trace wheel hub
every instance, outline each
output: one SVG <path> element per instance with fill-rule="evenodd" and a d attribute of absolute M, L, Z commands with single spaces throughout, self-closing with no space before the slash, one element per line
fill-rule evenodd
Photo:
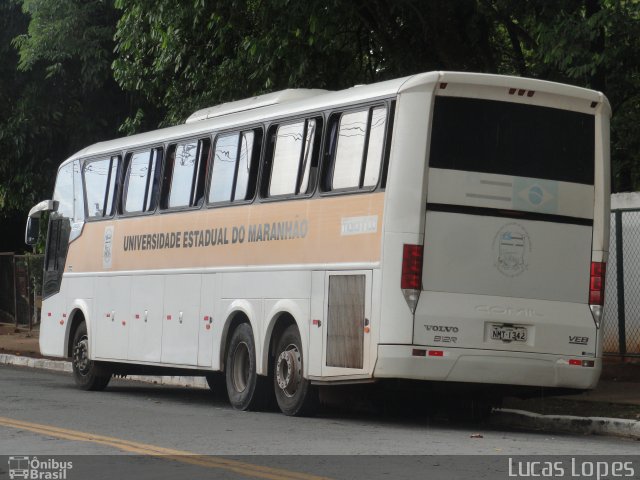
<path fill-rule="evenodd" d="M 279 387 L 288 397 L 292 397 L 296 392 L 302 376 L 301 367 L 301 357 L 296 345 L 291 345 L 281 352 L 277 360 L 276 371 L 276 380 Z"/>
<path fill-rule="evenodd" d="M 244 391 L 248 386 L 251 368 L 250 363 L 249 346 L 244 342 L 242 342 L 237 345 L 233 355 L 232 372 L 232 378 L 234 389 L 239 393 Z"/>
<path fill-rule="evenodd" d="M 81 375 L 85 375 L 89 372 L 90 368 L 90 362 L 88 354 L 88 340 L 87 336 L 83 336 L 77 343 L 74 348 L 73 355 L 73 364 L 76 369 Z"/>

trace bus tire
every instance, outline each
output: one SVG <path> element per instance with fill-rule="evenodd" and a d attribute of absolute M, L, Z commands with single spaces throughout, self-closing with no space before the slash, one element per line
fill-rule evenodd
<path fill-rule="evenodd" d="M 319 397 L 317 387 L 313 386 L 309 380 L 304 378 L 303 374 L 304 370 L 302 345 L 299 331 L 296 325 L 289 325 L 284 331 L 277 341 L 275 353 L 275 364 L 273 370 L 273 378 L 275 394 L 278 405 L 283 414 L 290 416 L 311 416 L 315 413 L 319 405 Z"/>
<path fill-rule="evenodd" d="M 256 362 L 256 352 L 254 338 L 250 324 L 242 323 L 233 331 L 227 351 L 225 366 L 226 387 L 230 403 L 236 410 L 261 410 L 265 406 L 268 393 L 268 378 L 257 375 Z"/>
<path fill-rule="evenodd" d="M 73 338 L 72 349 L 72 366 L 74 381 L 81 390 L 99 391 L 103 390 L 108 384 L 111 378 L 111 373 L 103 366 L 89 359 L 89 343 L 86 325 L 83 321 L 78 327 Z"/>
<path fill-rule="evenodd" d="M 216 400 L 226 400 L 228 397 L 226 385 L 226 380 L 225 376 L 223 372 L 212 372 L 205 375 L 206 381 L 212 393 L 213 398 Z"/>

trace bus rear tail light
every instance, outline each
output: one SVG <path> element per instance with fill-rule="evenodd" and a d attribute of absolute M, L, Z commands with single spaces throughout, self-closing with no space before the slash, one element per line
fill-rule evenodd
<path fill-rule="evenodd" d="M 606 262 L 591 262 L 589 293 L 589 305 L 597 327 L 600 327 L 604 302 L 604 293 L 606 273 Z"/>
<path fill-rule="evenodd" d="M 572 366 L 591 367 L 591 368 L 595 367 L 595 361 L 593 360 L 569 359 L 568 364 Z"/>
<path fill-rule="evenodd" d="M 402 270 L 401 279 L 401 288 L 406 301 L 412 313 L 415 313 L 421 289 L 423 254 L 423 245 L 404 244 L 403 249 Z"/>

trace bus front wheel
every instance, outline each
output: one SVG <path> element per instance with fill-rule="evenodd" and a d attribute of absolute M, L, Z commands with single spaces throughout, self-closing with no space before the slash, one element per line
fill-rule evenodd
<path fill-rule="evenodd" d="M 319 404 L 317 387 L 311 385 L 310 381 L 303 376 L 303 357 L 302 346 L 299 331 L 296 325 L 289 325 L 284 331 L 278 340 L 275 353 L 275 365 L 273 371 L 274 388 L 278 405 L 283 413 L 290 416 L 309 416 L 314 414 Z"/>
<path fill-rule="evenodd" d="M 72 367 L 74 380 L 77 386 L 84 390 L 99 391 L 104 389 L 108 384 L 111 378 L 111 373 L 103 367 L 89 358 L 89 343 L 86 325 L 83 321 L 79 326 L 74 335 L 72 347 Z"/>
<path fill-rule="evenodd" d="M 225 365 L 226 383 L 227 391 L 230 403 L 236 410 L 262 410 L 266 404 L 268 392 L 268 387 L 267 377 L 257 376 L 255 343 L 251 327 L 246 323 L 241 323 L 234 331 L 228 346 Z"/>

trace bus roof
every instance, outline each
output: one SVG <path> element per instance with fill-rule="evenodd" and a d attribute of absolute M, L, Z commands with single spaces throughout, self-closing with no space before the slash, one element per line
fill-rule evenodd
<path fill-rule="evenodd" d="M 301 89 L 297 90 L 291 89 L 207 108 L 195 112 L 188 118 L 187 123 L 93 144 L 77 152 L 66 160 L 63 164 L 80 157 L 87 157 L 116 152 L 126 149 L 132 149 L 185 137 L 196 136 L 215 130 L 222 130 L 239 125 L 257 123 L 282 117 L 324 110 L 333 106 L 355 104 L 365 101 L 392 97 L 416 88 L 424 88 L 426 84 L 449 83 L 484 86 L 499 86 L 537 90 L 563 96 L 582 98 L 594 102 L 603 102 L 606 109 L 610 110 L 608 102 L 602 93 L 578 87 L 553 82 L 519 77 L 488 74 L 433 71 L 367 85 L 356 86 L 340 91 L 329 91 Z"/>

